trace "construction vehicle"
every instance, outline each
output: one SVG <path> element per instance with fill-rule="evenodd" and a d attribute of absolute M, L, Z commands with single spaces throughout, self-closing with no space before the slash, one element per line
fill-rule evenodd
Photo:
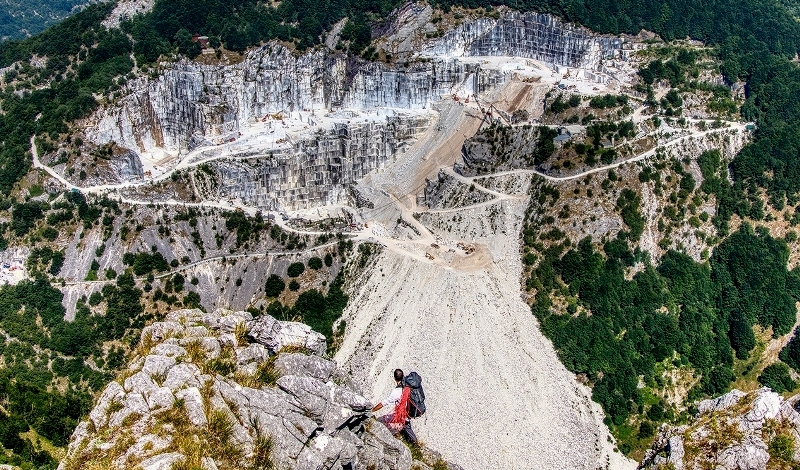
<path fill-rule="evenodd" d="M 457 247 L 461 249 L 463 251 L 468 255 L 472 254 L 475 250 L 474 246 L 470 245 L 466 245 L 466 244 L 462 242 L 457 242 Z"/>

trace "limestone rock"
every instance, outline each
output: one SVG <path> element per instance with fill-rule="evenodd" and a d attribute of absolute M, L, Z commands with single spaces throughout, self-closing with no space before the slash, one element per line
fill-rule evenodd
<path fill-rule="evenodd" d="M 325 337 L 319 333 L 315 332 L 307 325 L 291 322 L 284 322 L 265 315 L 247 324 L 248 335 L 252 340 L 265 346 L 275 353 L 287 346 L 296 346 L 304 348 L 313 354 L 318 355 L 324 354 L 327 347 Z"/>
<path fill-rule="evenodd" d="M 280 354 L 280 348 L 296 343 L 319 353 L 325 352 L 324 339 L 304 326 L 263 317 L 253 320 L 244 315 L 230 314 L 203 316 L 197 311 L 185 310 L 169 314 L 166 322 L 152 324 L 142 338 L 148 342 L 161 338 L 144 357 L 134 358 L 129 369 L 134 372 L 124 380 L 124 386 L 114 381 L 105 388 L 90 416 L 92 427 L 85 421 L 76 430 L 61 469 L 73 469 L 76 462 L 112 469 L 140 468 L 149 470 L 168 469 L 197 452 L 194 442 L 202 450 L 201 467 L 206 470 L 253 467 L 262 437 L 269 437 L 273 442 L 271 458 L 276 468 L 305 469 L 332 468 L 410 470 L 412 460 L 409 449 L 367 413 L 370 402 L 360 394 L 331 380 L 337 371 L 335 363 L 325 358 L 297 353 Z M 221 343 L 220 337 L 245 324 L 254 338 L 263 340 L 267 346 L 257 342 L 238 348 L 235 354 L 191 363 L 175 361 L 188 359 L 187 347 L 193 340 L 202 345 L 206 339 Z M 273 386 L 259 382 L 246 367 L 269 363 L 280 376 Z M 211 367 L 206 361 L 229 361 L 225 368 Z M 242 452 L 221 453 L 220 444 Z M 270 349 L 280 355 L 273 362 Z M 225 439 L 221 444 L 214 439 Z"/>
<path fill-rule="evenodd" d="M 710 412 L 724 410 L 738 403 L 740 399 L 747 395 L 743 392 L 735 389 L 715 399 L 702 400 L 697 406 L 698 413 L 702 414 Z"/>
<path fill-rule="evenodd" d="M 142 470 L 170 470 L 174 464 L 185 460 L 185 456 L 179 453 L 167 453 L 165 454 L 161 454 L 150 458 L 140 463 L 139 466 Z"/>
<path fill-rule="evenodd" d="M 294 354 L 281 354 L 274 363 L 277 370 L 284 374 L 296 373 L 298 371 L 302 371 L 303 375 L 307 375 L 322 380 L 326 380 L 332 375 L 335 370 L 336 366 L 335 362 L 317 356 L 293 353 Z"/>
<path fill-rule="evenodd" d="M 742 440 L 741 444 L 736 445 L 723 450 L 718 459 L 718 464 L 723 468 L 732 470 L 737 469 L 754 470 L 765 469 L 770 457 L 767 451 L 767 446 L 759 437 L 752 435 L 748 435 Z"/>
<path fill-rule="evenodd" d="M 800 416 L 793 406 L 800 400 L 800 395 L 786 400 L 768 388 L 764 388 L 748 393 L 735 390 L 715 399 L 705 400 L 698 404 L 698 415 L 686 425 L 678 427 L 662 426 L 640 465 L 641 469 L 655 469 L 670 464 L 677 470 L 707 468 L 719 470 L 764 470 L 770 460 L 769 442 L 780 435 L 796 439 L 798 435 L 793 430 L 796 423 L 800 422 Z"/>

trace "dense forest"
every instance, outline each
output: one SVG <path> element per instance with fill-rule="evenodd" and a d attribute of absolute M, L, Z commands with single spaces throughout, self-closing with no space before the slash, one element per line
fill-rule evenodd
<path fill-rule="evenodd" d="M 82 6 L 89 2 L 85 0 L 5 0 L 0 7 L 0 41 L 8 39 L 17 39 L 37 34 L 73 13 Z"/>
<path fill-rule="evenodd" d="M 536 271 L 540 287 L 533 308 L 545 334 L 552 339 L 566 366 L 575 373 L 584 374 L 594 383 L 594 398 L 601 403 L 613 424 L 623 425 L 631 413 L 643 411 L 644 399 L 637 386 L 640 376 L 655 389 L 660 379 L 656 365 L 666 361 L 677 367 L 691 366 L 701 380 L 690 392 L 690 399 L 725 392 L 733 378 L 733 357 L 746 358 L 755 345 L 752 324 L 771 327 L 777 335 L 787 334 L 795 322 L 795 302 L 800 299 L 800 271 L 787 272 L 788 249 L 784 241 L 772 238 L 767 231 L 746 225 L 718 245 L 708 264 L 696 262 L 684 254 L 669 250 L 656 267 L 648 267 L 630 280 L 624 279 L 625 267 L 633 264 L 636 258 L 624 237 L 605 242 L 602 253 L 595 251 L 589 237 L 559 256 L 565 247 L 548 250 Z M 553 314 L 550 293 L 559 286 L 558 278 L 566 284 L 569 294 L 579 301 L 568 308 L 574 315 Z"/>

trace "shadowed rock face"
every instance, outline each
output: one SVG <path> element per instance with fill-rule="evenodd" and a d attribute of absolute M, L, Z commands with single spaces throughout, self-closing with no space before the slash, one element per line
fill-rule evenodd
<path fill-rule="evenodd" d="M 365 397 L 347 386 L 336 385 L 345 381 L 337 372 L 335 363 L 316 354 L 325 350 L 325 339 L 306 325 L 263 317 L 253 320 L 249 313 L 218 311 L 208 315 L 198 310 L 180 310 L 167 315 L 164 320 L 143 329 L 140 353 L 118 380 L 110 383 L 102 393 L 88 419 L 79 425 L 72 437 L 67 457 L 59 468 L 63 470 L 83 468 L 133 468 L 166 469 L 179 462 L 189 465 L 199 461 L 203 468 L 266 468 L 265 452 L 276 468 L 385 469 L 409 470 L 412 461 L 409 450 L 383 426 L 370 419 L 366 413 L 372 405 Z M 315 354 L 280 352 L 288 347 L 302 348 Z M 269 366 L 270 380 L 264 380 L 265 366 Z M 271 439 L 271 447 L 264 444 L 264 439 Z"/>

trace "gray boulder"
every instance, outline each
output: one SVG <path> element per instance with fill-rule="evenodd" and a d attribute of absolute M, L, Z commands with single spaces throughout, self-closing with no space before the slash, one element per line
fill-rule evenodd
<path fill-rule="evenodd" d="M 181 310 L 167 315 L 167 321 L 150 325 L 144 338 L 148 342 L 149 354 L 131 360 L 123 386 L 114 381 L 105 388 L 88 419 L 76 429 L 65 461 L 81 461 L 114 469 L 140 468 L 144 470 L 168 469 L 194 451 L 182 447 L 187 442 L 199 442 L 210 450 L 208 430 L 226 429 L 227 445 L 242 451 L 240 461 L 232 462 L 224 456 L 205 455 L 200 464 L 201 469 L 250 468 L 262 437 L 272 439 L 272 462 L 276 468 L 299 469 L 377 469 L 410 470 L 412 459 L 408 448 L 368 414 L 369 401 L 351 388 L 337 384 L 342 377 L 334 362 L 318 356 L 326 351 L 325 338 L 304 325 L 262 317 L 253 321 L 249 315 L 221 311 L 209 315 L 193 310 Z M 237 341 L 233 333 L 241 325 L 245 325 L 253 343 L 236 348 L 234 356 L 220 356 L 222 345 Z M 271 386 L 255 375 L 261 365 L 274 360 L 272 366 L 278 376 L 276 384 Z M 298 346 L 318 355 L 279 352 L 287 346 Z M 189 357 L 188 350 L 199 346 L 204 353 Z"/>
<path fill-rule="evenodd" d="M 294 322 L 283 322 L 275 319 L 268 315 L 264 315 L 248 323 L 247 328 L 249 337 L 254 341 L 265 346 L 275 354 L 288 345 L 304 348 L 312 354 L 322 356 L 327 348 L 325 337 L 319 333 L 315 332 L 307 325 Z"/>

